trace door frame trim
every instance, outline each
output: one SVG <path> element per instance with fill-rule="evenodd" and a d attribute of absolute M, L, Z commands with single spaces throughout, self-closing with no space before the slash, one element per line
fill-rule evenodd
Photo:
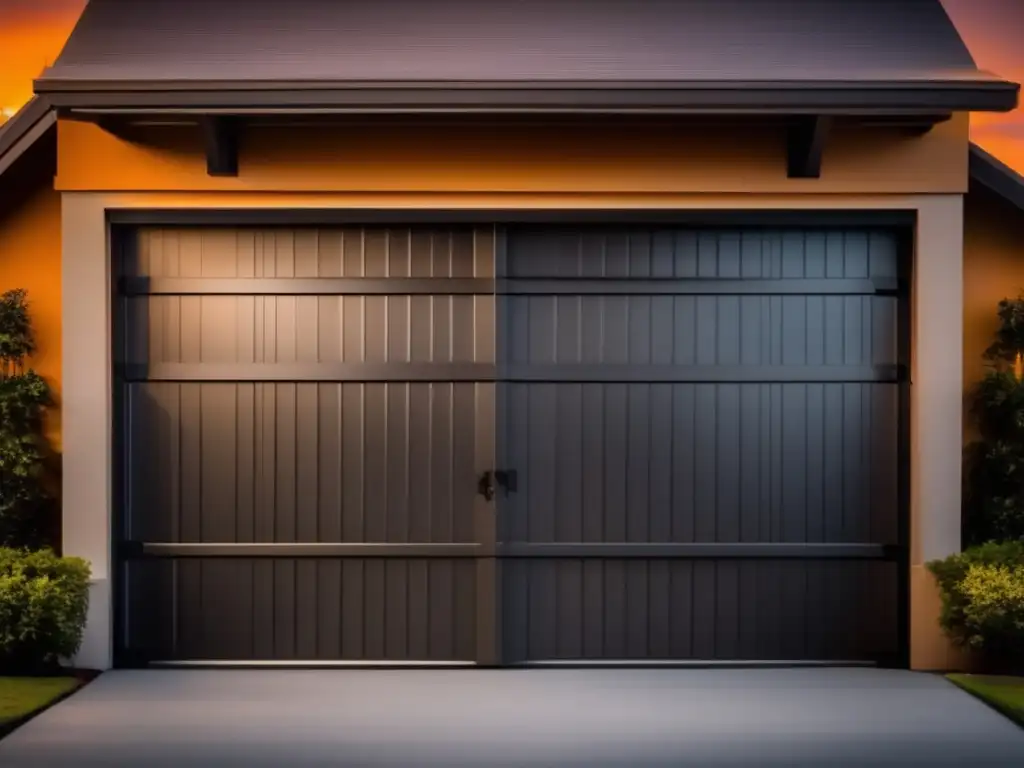
<path fill-rule="evenodd" d="M 116 336 L 116 308 L 111 266 L 124 230 L 139 226 L 212 225 L 273 227 L 349 223 L 473 222 L 660 223 L 694 226 L 892 226 L 912 228 L 914 244 L 926 236 L 933 260 L 945 263 L 962 254 L 962 193 L 881 195 L 870 191 L 827 195 L 681 195 L 654 202 L 638 194 L 635 211 L 630 200 L 615 198 L 611 207 L 599 203 L 608 196 L 574 196 L 575 202 L 550 209 L 432 206 L 430 200 L 444 200 L 443 196 L 420 195 L 423 207 L 353 208 L 343 196 L 295 196 L 295 208 L 272 208 L 245 193 L 231 193 L 228 206 L 185 193 L 62 192 L 62 323 L 64 330 L 64 436 L 65 460 L 64 531 L 65 553 L 90 560 L 97 585 L 78 664 L 104 669 L 113 664 L 118 598 L 113 556 L 118 526 L 116 453 L 112 451 L 117 408 L 111 397 L 113 371 L 110 362 L 111 343 Z M 926 364 L 928 388 L 925 425 L 907 426 L 908 441 L 915 447 L 914 470 L 922 463 L 926 478 L 906 481 L 906 494 L 921 511 L 906 522 L 914 553 L 908 560 L 916 565 L 922 559 L 919 547 L 928 558 L 959 549 L 950 490 L 960 480 L 948 438 L 959 427 L 960 412 L 954 425 L 951 411 L 939 405 L 952 379 L 935 376 L 950 366 Z M 951 290 L 961 290 L 961 282 L 937 291 L 938 270 L 923 270 L 936 275 L 921 281 L 927 310 L 910 309 L 916 328 L 922 312 L 931 315 L 939 302 L 952 316 Z M 948 354 L 961 336 L 948 337 L 952 325 L 941 323 L 924 334 L 930 351 L 941 339 Z M 908 409 L 918 414 L 924 406 L 908 385 Z M 101 274 L 108 287 L 105 293 L 97 290 Z M 957 238 L 944 237 L 957 228 Z"/>

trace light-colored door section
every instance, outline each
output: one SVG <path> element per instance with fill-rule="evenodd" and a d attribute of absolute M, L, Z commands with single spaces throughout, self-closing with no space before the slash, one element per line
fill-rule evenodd
<path fill-rule="evenodd" d="M 499 465 L 515 479 L 515 491 L 498 497 L 502 520 L 504 655 L 505 661 L 690 660 L 894 661 L 901 651 L 900 576 L 905 550 L 901 477 L 904 289 L 896 235 L 886 231 L 840 230 L 549 228 L 509 229 L 499 267 Z"/>
<path fill-rule="evenodd" d="M 493 466 L 494 321 L 492 228 L 388 228 L 252 229 L 206 228 L 142 228 L 119 252 L 117 369 L 119 426 L 118 661 L 123 664 L 163 661 L 493 661 L 496 632 L 493 506 L 479 494 L 479 476 Z"/>

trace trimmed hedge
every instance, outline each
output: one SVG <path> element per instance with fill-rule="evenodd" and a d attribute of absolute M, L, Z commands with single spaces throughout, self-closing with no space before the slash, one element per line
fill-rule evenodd
<path fill-rule="evenodd" d="M 984 543 L 947 558 L 928 563 L 928 568 L 936 577 L 942 597 L 941 626 L 956 644 L 981 652 L 990 661 L 1017 667 L 1024 661 L 1024 541 Z"/>
<path fill-rule="evenodd" d="M 90 568 L 83 559 L 72 557 L 59 557 L 49 550 L 32 551 L 0 548 L 0 668 L 22 673 L 30 673 L 58 666 L 60 659 L 74 656 L 81 644 L 88 606 Z"/>

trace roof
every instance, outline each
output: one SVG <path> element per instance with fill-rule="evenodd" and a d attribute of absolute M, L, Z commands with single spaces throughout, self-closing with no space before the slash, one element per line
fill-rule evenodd
<path fill-rule="evenodd" d="M 286 0 L 90 0 L 58 60 L 36 82 L 36 90 L 61 107 L 174 109 L 223 107 L 232 109 L 309 108 L 376 111 L 621 109 L 738 110 L 1007 110 L 1016 106 L 1017 86 L 979 70 L 938 0 Z"/>
<path fill-rule="evenodd" d="M 6 123 L 0 126 L 0 199 L 4 191 L 4 174 L 23 156 L 41 144 L 41 139 L 51 134 L 56 122 L 55 111 L 45 99 L 37 97 L 31 100 Z M 1024 175 L 1017 172 L 972 142 L 969 151 L 969 173 L 972 183 L 979 184 L 1024 211 Z M 56 147 L 53 143 L 52 150 L 55 154 Z"/>
<path fill-rule="evenodd" d="M 55 126 L 56 117 L 48 102 L 44 99 L 36 97 L 30 100 L 13 116 L 0 127 L 0 176 Z"/>
<path fill-rule="evenodd" d="M 1018 208 L 1024 211 L 1024 175 L 1017 172 L 972 142 L 970 147 L 969 164 L 971 181 L 984 186 Z"/>

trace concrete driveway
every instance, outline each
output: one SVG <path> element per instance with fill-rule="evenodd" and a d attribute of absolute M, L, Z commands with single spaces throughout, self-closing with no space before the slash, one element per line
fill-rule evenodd
<path fill-rule="evenodd" d="M 323 670 L 224 670 L 112 671 L 0 742 L 0 766 L 19 766 L 368 766 L 412 768 L 419 766 L 586 766 L 737 766 L 1024 765 L 1024 732 L 938 676 L 870 669 L 737 669 Z"/>

